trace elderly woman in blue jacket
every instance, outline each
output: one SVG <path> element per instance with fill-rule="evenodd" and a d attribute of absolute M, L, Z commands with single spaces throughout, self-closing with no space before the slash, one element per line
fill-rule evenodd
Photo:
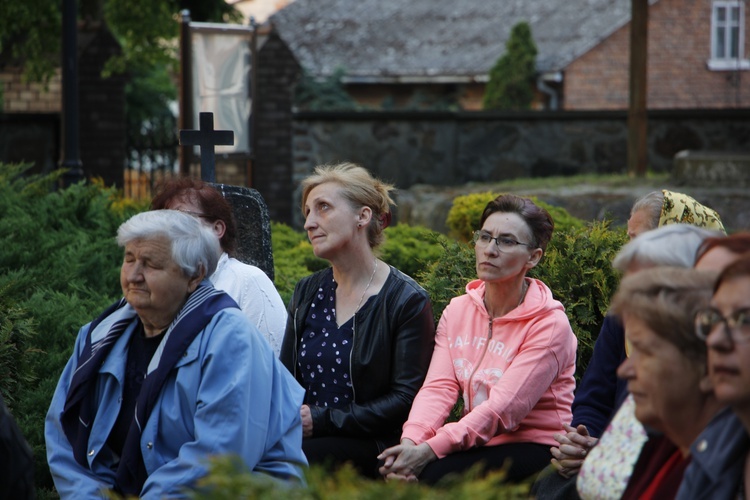
<path fill-rule="evenodd" d="M 283 480 L 302 480 L 301 467 L 307 464 L 301 449 L 302 430 L 299 412 L 303 391 L 273 355 L 272 350 L 230 297 L 204 279 L 215 270 L 220 252 L 216 236 L 192 216 L 168 209 L 137 214 L 119 227 L 117 241 L 125 249 L 120 278 L 124 297 L 79 331 L 73 353 L 62 374 L 47 415 L 45 427 L 48 460 L 56 487 L 62 498 L 97 498 L 108 490 L 148 498 L 178 497 L 208 470 L 206 460 L 212 455 L 232 453 L 241 457 L 250 470 Z"/>

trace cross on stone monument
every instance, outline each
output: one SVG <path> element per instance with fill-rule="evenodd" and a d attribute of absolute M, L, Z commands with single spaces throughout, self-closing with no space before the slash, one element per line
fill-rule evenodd
<path fill-rule="evenodd" d="M 203 181 L 209 183 L 219 190 L 231 206 L 237 226 L 237 248 L 234 256 L 240 261 L 261 268 L 273 282 L 274 276 L 274 268 L 271 241 L 271 229 L 268 208 L 260 193 L 256 190 L 248 187 L 216 184 L 215 177 L 215 168 L 214 145 L 233 145 L 233 131 L 214 131 L 213 126 L 213 112 L 200 112 L 200 130 L 179 130 L 180 146 L 199 146 L 201 153 L 201 177 Z"/>
<path fill-rule="evenodd" d="M 180 145 L 187 146 L 199 146 L 201 155 L 201 178 L 203 181 L 215 183 L 215 155 L 214 146 L 219 145 L 234 145 L 234 135 L 232 130 L 214 130 L 213 119 L 213 113 L 209 112 L 200 112 L 199 117 L 199 130 L 180 130 L 179 135 Z"/>

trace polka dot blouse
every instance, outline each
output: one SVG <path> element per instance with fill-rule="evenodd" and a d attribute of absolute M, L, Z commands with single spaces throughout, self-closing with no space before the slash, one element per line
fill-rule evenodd
<path fill-rule="evenodd" d="M 335 301 L 337 284 L 334 280 L 331 272 L 330 280 L 326 280 L 316 293 L 307 316 L 298 355 L 298 365 L 306 392 L 305 403 L 312 406 L 340 408 L 352 403 L 353 397 L 350 369 L 350 357 L 353 338 L 353 322 L 351 318 L 340 328 L 336 323 Z"/>

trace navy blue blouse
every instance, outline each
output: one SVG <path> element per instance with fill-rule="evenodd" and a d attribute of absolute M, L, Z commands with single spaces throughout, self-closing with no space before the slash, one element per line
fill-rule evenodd
<path fill-rule="evenodd" d="M 353 338 L 353 319 L 349 319 L 345 324 L 339 327 L 336 322 L 335 304 L 337 283 L 333 279 L 332 270 L 330 280 L 325 280 L 314 298 L 306 320 L 299 350 L 298 365 L 306 391 L 305 403 L 312 406 L 339 408 L 349 405 L 353 400 L 353 391 L 350 376 L 350 357 Z"/>

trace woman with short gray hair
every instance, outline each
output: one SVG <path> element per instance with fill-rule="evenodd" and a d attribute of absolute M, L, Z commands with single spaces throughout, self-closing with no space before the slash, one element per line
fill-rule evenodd
<path fill-rule="evenodd" d="M 46 419 L 45 432 L 48 460 L 57 491 L 62 498 L 100 498 L 108 489 L 125 496 L 156 498 L 180 496 L 207 472 L 206 458 L 220 453 L 240 456 L 249 470 L 282 480 L 302 481 L 301 423 L 298 410 L 303 393 L 232 299 L 204 278 L 216 268 L 220 245 L 215 235 L 196 218 L 174 210 L 158 210 L 135 215 L 119 227 L 117 241 L 125 249 L 120 278 L 124 297 L 79 331 L 73 353 L 61 376 Z"/>

